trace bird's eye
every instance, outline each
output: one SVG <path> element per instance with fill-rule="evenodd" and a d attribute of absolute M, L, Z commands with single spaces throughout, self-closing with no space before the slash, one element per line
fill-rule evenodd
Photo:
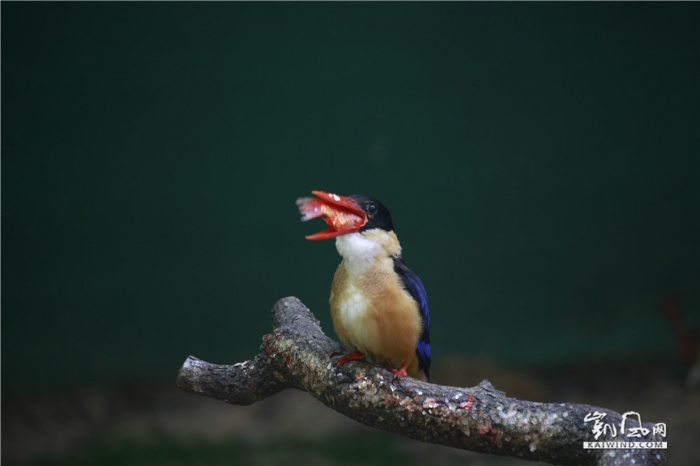
<path fill-rule="evenodd" d="M 375 204 L 371 204 L 371 203 L 367 205 L 367 213 L 371 215 L 375 214 L 377 211 L 377 207 Z"/>

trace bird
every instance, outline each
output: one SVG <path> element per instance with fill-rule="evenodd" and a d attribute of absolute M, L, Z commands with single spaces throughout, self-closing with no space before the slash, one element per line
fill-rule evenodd
<path fill-rule="evenodd" d="M 339 366 L 353 360 L 364 359 L 392 370 L 395 379 L 407 376 L 428 382 L 431 362 L 430 331 L 430 314 L 426 289 L 420 279 L 403 261 L 401 245 L 395 232 L 391 214 L 387 207 L 375 198 L 363 195 L 342 196 L 322 191 L 311 191 L 316 197 L 298 198 L 297 202 L 303 222 L 320 216 L 330 226 L 327 230 L 307 236 L 308 240 L 323 240 L 335 238 L 336 248 L 342 259 L 334 275 L 329 299 L 330 311 L 335 331 L 342 343 L 352 351 L 336 361 Z"/>

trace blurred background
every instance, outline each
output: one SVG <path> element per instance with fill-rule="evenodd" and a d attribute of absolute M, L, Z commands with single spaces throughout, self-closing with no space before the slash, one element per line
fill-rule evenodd
<path fill-rule="evenodd" d="M 307 242 L 304 235 L 323 229 L 320 221 L 301 224 L 294 200 L 315 190 L 376 196 L 391 209 L 406 263 L 421 276 L 431 299 L 434 382 L 470 386 L 485 378 L 510 395 L 538 401 L 571 401 L 640 412 L 644 421 L 668 423 L 669 464 L 700 464 L 697 380 L 688 375 L 696 361 L 700 298 L 700 28 L 698 3 L 24 3 L 2 3 L 2 457 L 4 464 L 522 464 L 504 458 L 466 453 L 381 434 L 338 415 L 303 393 L 284 393 L 250 407 L 237 407 L 177 392 L 172 385 L 187 355 L 223 364 L 252 358 L 270 327 L 270 309 L 279 298 L 294 295 L 304 301 L 334 338 L 326 301 L 339 257 L 332 242 Z"/>

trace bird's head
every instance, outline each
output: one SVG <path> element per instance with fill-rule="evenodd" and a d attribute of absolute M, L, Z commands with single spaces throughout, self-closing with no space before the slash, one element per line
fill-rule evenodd
<path fill-rule="evenodd" d="M 296 202 L 302 215 L 302 222 L 320 217 L 329 225 L 328 229 L 305 237 L 309 240 L 322 240 L 339 237 L 337 244 L 340 253 L 345 257 L 344 249 L 348 246 L 366 248 L 373 247 L 368 242 L 381 247 L 388 255 L 396 255 L 400 253 L 400 247 L 395 234 L 390 212 L 382 203 L 372 197 L 361 195 L 342 196 L 321 191 L 311 191 L 316 197 L 299 198 Z"/>

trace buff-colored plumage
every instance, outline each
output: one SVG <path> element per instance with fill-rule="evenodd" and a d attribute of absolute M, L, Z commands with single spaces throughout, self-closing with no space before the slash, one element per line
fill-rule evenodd
<path fill-rule="evenodd" d="M 423 327 L 417 303 L 405 289 L 400 279 L 394 271 L 392 256 L 400 254 L 400 245 L 394 233 L 376 229 L 337 237 L 336 245 L 343 259 L 335 274 L 331 290 L 330 309 L 335 331 L 342 342 L 351 349 L 362 352 L 372 361 L 391 369 L 398 369 L 405 364 L 408 375 L 426 381 L 425 375 L 418 367 L 416 346 Z"/>

